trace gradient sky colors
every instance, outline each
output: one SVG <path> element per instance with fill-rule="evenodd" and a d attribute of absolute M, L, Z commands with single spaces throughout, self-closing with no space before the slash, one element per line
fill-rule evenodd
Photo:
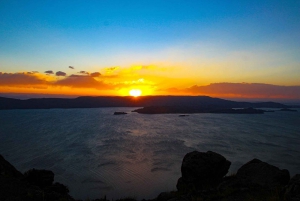
<path fill-rule="evenodd" d="M 69 95 L 129 95 L 130 89 L 142 89 L 142 95 L 210 95 L 222 97 L 266 98 L 275 98 L 300 99 L 300 1 L 207 1 L 151 0 L 129 1 L 125 0 L 71 1 L 27 1 L 1 0 L 0 5 L 0 93 L 54 94 Z M 262 83 L 257 85 L 244 83 Z"/>

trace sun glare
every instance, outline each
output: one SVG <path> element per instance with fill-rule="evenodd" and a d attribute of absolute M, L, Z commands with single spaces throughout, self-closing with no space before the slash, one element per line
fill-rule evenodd
<path fill-rule="evenodd" d="M 129 91 L 129 94 L 132 96 L 136 97 L 140 96 L 142 92 L 141 91 L 140 89 L 133 89 Z"/>

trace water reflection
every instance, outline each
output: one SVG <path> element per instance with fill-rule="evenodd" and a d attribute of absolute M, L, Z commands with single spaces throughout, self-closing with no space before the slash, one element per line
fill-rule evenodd
<path fill-rule="evenodd" d="M 22 110 L 0 111 L 0 122 L 4 122 L 0 128 L 0 153 L 19 169 L 23 172 L 31 168 L 52 169 L 56 175 L 55 180 L 67 184 L 73 196 L 79 199 L 106 197 L 116 199 L 122 197 L 133 196 L 139 199 L 146 198 L 153 198 L 161 192 L 175 189 L 177 180 L 180 176 L 180 167 L 183 156 L 188 152 L 193 150 L 204 151 L 212 150 L 223 155 L 232 162 L 230 173 L 234 172 L 244 163 L 256 157 L 283 168 L 289 169 L 292 176 L 300 167 L 299 159 L 300 155 L 299 140 L 300 127 L 296 119 L 300 119 L 298 113 L 268 113 L 261 115 L 194 114 L 184 118 L 174 114 L 156 115 L 144 115 L 130 112 L 132 108 L 108 108 L 102 109 L 39 110 Z M 128 112 L 128 115 L 111 115 L 117 110 Z"/>

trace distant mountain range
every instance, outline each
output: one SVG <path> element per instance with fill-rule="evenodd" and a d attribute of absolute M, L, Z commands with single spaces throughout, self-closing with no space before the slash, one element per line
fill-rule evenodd
<path fill-rule="evenodd" d="M 257 103 L 232 101 L 216 98 L 205 96 L 148 96 L 134 97 L 128 96 L 124 97 L 114 96 L 101 96 L 97 97 L 80 97 L 71 99 L 65 98 L 36 98 L 24 100 L 9 98 L 0 97 L 0 109 L 41 109 L 64 108 L 88 108 L 111 107 L 157 107 L 185 108 L 194 109 L 219 109 L 217 110 L 236 108 L 247 108 L 251 107 L 256 108 L 287 108 L 292 106 L 290 106 L 274 102 L 261 102 Z"/>

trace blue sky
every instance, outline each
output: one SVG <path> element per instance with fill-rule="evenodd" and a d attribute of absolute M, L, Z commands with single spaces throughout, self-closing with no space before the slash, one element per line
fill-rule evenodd
<path fill-rule="evenodd" d="M 0 72 L 13 72 L 36 71 L 43 72 L 47 70 L 72 72 L 67 67 L 71 65 L 86 71 L 102 71 L 106 68 L 116 66 L 125 68 L 135 65 L 161 65 L 165 67 L 180 67 L 181 71 L 169 73 L 170 77 L 178 77 L 191 78 L 190 84 L 206 84 L 214 82 L 257 82 L 286 85 L 300 85 L 299 79 L 300 73 L 300 1 L 206 1 L 152 0 L 128 1 L 124 0 L 72 1 L 27 1 L 1 0 L 0 5 Z M 224 76 L 220 75 L 213 77 L 213 72 L 223 72 Z"/>

